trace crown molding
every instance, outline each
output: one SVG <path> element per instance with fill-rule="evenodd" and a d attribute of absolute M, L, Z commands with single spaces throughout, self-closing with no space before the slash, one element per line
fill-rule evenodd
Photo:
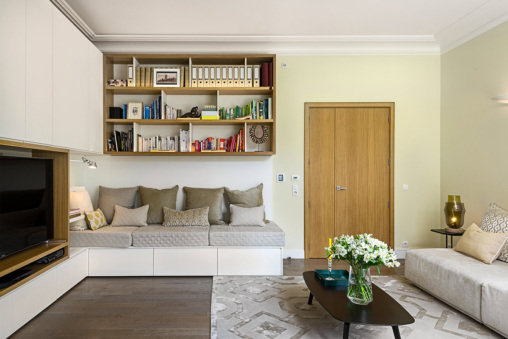
<path fill-rule="evenodd" d="M 94 41 L 96 35 L 93 31 L 80 17 L 66 2 L 65 0 L 49 0 L 78 28 L 89 40 Z"/>

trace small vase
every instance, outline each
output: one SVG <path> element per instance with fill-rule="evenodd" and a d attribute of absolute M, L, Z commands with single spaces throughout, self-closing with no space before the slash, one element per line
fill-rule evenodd
<path fill-rule="evenodd" d="M 347 297 L 355 304 L 362 305 L 366 305 L 370 303 L 373 299 L 372 284 L 370 272 L 370 268 L 362 268 L 350 266 L 347 293 Z"/>

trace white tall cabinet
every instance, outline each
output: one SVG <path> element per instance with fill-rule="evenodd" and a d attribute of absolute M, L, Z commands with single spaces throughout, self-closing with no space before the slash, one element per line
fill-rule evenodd
<path fill-rule="evenodd" d="M 102 153 L 103 81 L 102 53 L 48 0 L 0 0 L 0 138 L 54 146 L 80 151 Z"/>
<path fill-rule="evenodd" d="M 1 0 L 0 5 L 0 104 L 0 137 L 8 139 L 21 140 L 25 140 L 25 9 L 25 1 L 15 0 Z"/>

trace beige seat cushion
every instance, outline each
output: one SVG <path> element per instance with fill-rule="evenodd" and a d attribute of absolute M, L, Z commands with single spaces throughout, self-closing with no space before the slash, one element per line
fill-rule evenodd
<path fill-rule="evenodd" d="M 508 264 L 500 261 L 496 261 L 492 264 L 500 267 L 504 266 L 505 271 L 504 275 L 500 274 L 500 280 L 496 281 L 489 281 L 484 283 L 482 287 L 482 303 L 481 308 L 482 322 L 491 328 L 507 337 L 508 337 L 508 324 L 506 311 L 508 308 Z M 504 280 L 501 279 L 504 276 Z"/>

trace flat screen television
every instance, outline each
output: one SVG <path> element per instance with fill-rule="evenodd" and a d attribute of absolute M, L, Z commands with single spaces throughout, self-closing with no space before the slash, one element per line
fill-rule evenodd
<path fill-rule="evenodd" d="M 0 156 L 0 260 L 10 255 L 45 242 L 53 238 L 54 231 L 53 188 L 53 159 Z"/>

